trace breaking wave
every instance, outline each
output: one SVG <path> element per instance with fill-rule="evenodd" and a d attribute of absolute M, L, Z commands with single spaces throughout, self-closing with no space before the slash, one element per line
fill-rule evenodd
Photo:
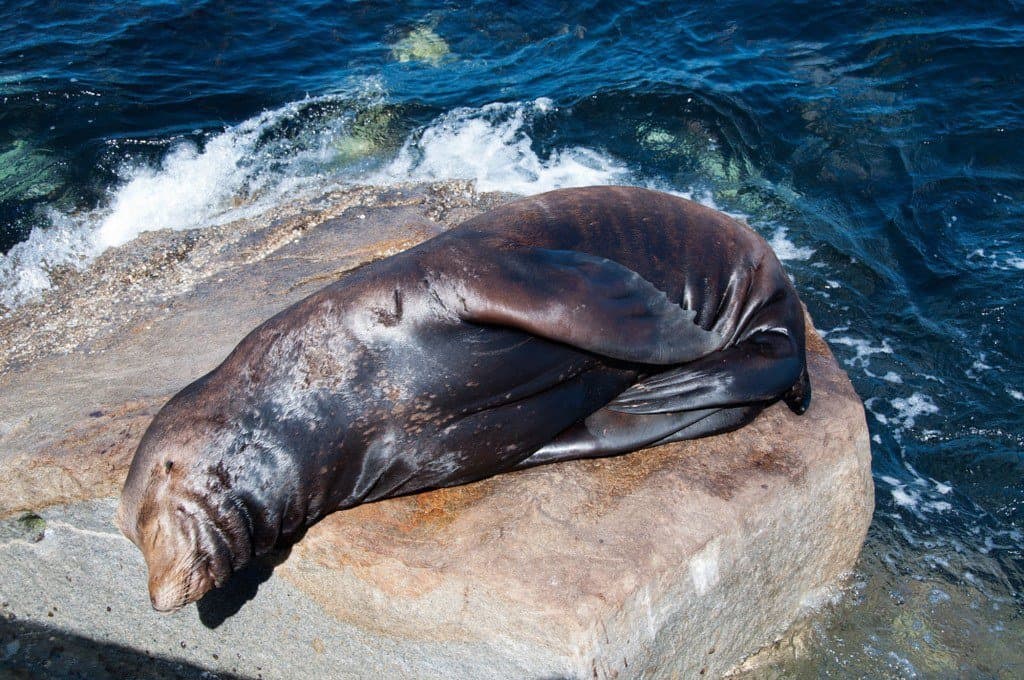
<path fill-rule="evenodd" d="M 536 152 L 530 133 L 535 119 L 554 110 L 550 100 L 490 104 L 477 108 L 460 108 L 441 115 L 427 125 L 401 137 L 397 112 L 387 104 L 380 88 L 370 84 L 357 93 L 306 98 L 263 113 L 203 139 L 173 142 L 157 164 L 123 163 L 118 184 L 109 190 L 107 200 L 96 209 L 76 214 L 47 211 L 48 228 L 35 230 L 0 260 L 0 307 L 15 308 L 51 286 L 50 271 L 59 266 L 83 267 L 107 249 L 128 242 L 143 232 L 162 229 L 181 230 L 212 226 L 256 214 L 283 201 L 310 195 L 333 184 L 360 183 L 388 184 L 400 182 L 472 179 L 481 191 L 501 190 L 528 195 L 562 187 L 624 182 L 630 177 L 625 165 L 602 151 L 578 146 L 556 149 L 544 158 Z"/>

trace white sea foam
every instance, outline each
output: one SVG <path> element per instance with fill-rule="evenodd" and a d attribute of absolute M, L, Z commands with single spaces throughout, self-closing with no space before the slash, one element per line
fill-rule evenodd
<path fill-rule="evenodd" d="M 777 256 L 781 260 L 808 260 L 816 252 L 813 248 L 798 246 L 789 239 L 788 234 L 788 229 L 784 226 L 778 226 L 774 232 L 769 242 Z"/>
<path fill-rule="evenodd" d="M 915 491 L 911 489 L 908 491 L 907 487 L 901 485 L 891 490 L 891 494 L 895 503 L 901 507 L 916 508 L 920 501 L 920 495 Z"/>
<path fill-rule="evenodd" d="M 240 193 L 248 174 L 243 163 L 253 141 L 245 138 L 253 132 L 251 124 L 241 129 L 230 130 L 211 139 L 202 150 L 186 142 L 173 149 L 157 167 L 141 167 L 126 169 L 124 183 L 113 192 L 107 214 L 100 222 L 92 240 L 96 251 L 123 244 L 145 231 L 161 229 L 186 229 L 205 225 L 231 209 L 231 199 Z"/>
<path fill-rule="evenodd" d="M 971 368 L 965 371 L 965 375 L 973 379 L 978 378 L 982 372 L 994 369 L 992 368 L 994 367 L 986 363 L 987 358 L 986 353 L 980 352 L 977 359 L 972 364 Z"/>
<path fill-rule="evenodd" d="M 877 397 L 871 397 L 864 402 L 864 405 L 868 412 L 870 412 L 880 424 L 886 425 L 889 421 L 888 416 L 880 412 L 875 408 L 878 401 Z"/>
<path fill-rule="evenodd" d="M 1003 251 L 1000 246 L 1005 246 L 1005 242 L 997 242 L 992 251 L 981 248 L 976 249 L 967 255 L 966 260 L 970 263 L 977 264 L 984 260 L 990 268 L 1005 271 L 1024 269 L 1024 258 L 1019 253 Z"/>
<path fill-rule="evenodd" d="M 907 464 L 906 468 L 911 477 L 910 481 L 904 481 L 888 475 L 880 475 L 877 479 L 891 487 L 890 493 L 895 504 L 924 520 L 926 513 L 944 513 L 953 511 L 953 504 L 942 497 L 951 493 L 952 489 L 950 485 L 922 477 L 916 470 Z"/>
<path fill-rule="evenodd" d="M 530 195 L 562 187 L 611 184 L 628 179 L 628 169 L 612 157 L 584 147 L 573 147 L 552 152 L 547 158 L 541 158 L 534 150 L 528 131 L 533 117 L 552 110 L 552 101 L 540 98 L 531 103 L 493 103 L 480 108 L 459 108 L 445 114 L 407 140 L 395 159 L 373 178 L 377 182 L 410 181 L 432 181 L 452 179 L 473 179 L 480 191 L 504 191 Z"/>
<path fill-rule="evenodd" d="M 62 265 L 81 265 L 92 250 L 89 231 L 81 228 L 76 222 L 55 211 L 50 211 L 48 215 L 52 226 L 44 230 L 37 229 L 32 231 L 27 240 L 17 244 L 5 255 L 0 255 L 0 307 L 12 307 L 51 287 L 49 272 L 55 267 Z"/>
<path fill-rule="evenodd" d="M 924 440 L 940 435 L 938 430 L 917 428 L 919 418 L 940 413 L 940 409 L 929 395 L 919 392 L 914 392 L 910 395 L 888 399 L 876 396 L 865 400 L 864 405 L 867 412 L 871 414 L 878 423 L 885 426 L 897 442 L 902 442 L 907 431 L 914 431 L 917 438 Z M 914 473 L 924 484 L 924 478 Z M 949 493 L 947 490 L 940 493 Z"/>
<path fill-rule="evenodd" d="M 827 337 L 829 343 L 846 346 L 854 350 L 854 356 L 843 360 L 848 365 L 866 368 L 873 356 L 880 355 L 891 355 L 893 351 L 888 339 L 883 338 L 880 345 L 874 345 L 868 340 L 851 336 L 835 336 L 830 333 Z"/>
<path fill-rule="evenodd" d="M 940 411 L 929 396 L 919 392 L 915 392 L 908 397 L 904 398 L 895 398 L 889 401 L 895 411 L 894 421 L 905 429 L 913 428 L 918 417 L 935 414 Z"/>

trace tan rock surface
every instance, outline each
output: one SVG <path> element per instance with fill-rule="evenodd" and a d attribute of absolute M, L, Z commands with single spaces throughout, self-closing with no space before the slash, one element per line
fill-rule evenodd
<path fill-rule="evenodd" d="M 865 536 L 874 503 L 867 430 L 860 401 L 821 338 L 811 333 L 808 361 L 816 397 L 802 418 L 777 404 L 740 432 L 605 459 L 558 464 L 492 478 L 475 484 L 371 504 L 332 515 L 314 527 L 240 615 L 241 627 L 289 611 L 317 612 L 312 656 L 283 645 L 276 656 L 292 665 L 274 669 L 274 655 L 260 657 L 263 677 L 287 677 L 299 662 L 309 673 L 329 667 L 345 678 L 372 675 L 375 667 L 421 677 L 718 677 L 777 637 L 809 606 L 822 597 L 853 564 Z M 174 392 L 216 364 L 255 323 L 355 266 L 411 245 L 451 222 L 481 209 L 478 196 L 421 186 L 383 196 L 346 195 L 347 204 L 320 220 L 305 213 L 263 227 L 233 232 L 219 249 L 195 246 L 177 268 L 175 286 L 148 295 L 121 330 L 70 342 L 70 353 L 45 352 L 0 365 L 0 513 L 117 493 L 136 442 L 155 411 Z M 208 631 L 178 619 L 154 645 L 169 658 L 186 658 L 172 641 L 186 629 L 208 644 L 234 634 L 254 657 L 262 642 L 241 632 Z M 30 581 L 47 591 L 43 576 L 6 573 L 0 586 L 31 593 Z M 145 601 L 141 583 L 75 591 L 77 597 L 96 591 Z M 130 624 L 103 632 L 103 639 L 134 646 Z M 182 284 L 181 268 L 200 257 L 204 273 Z M 71 339 L 80 323 L 71 316 L 53 323 Z M 122 541 L 109 561 L 141 558 Z M 29 561 L 35 552 L 16 541 L 10 549 Z M 204 666 L 229 671 L 207 657 Z M 72 617 L 70 630 L 84 627 Z"/>

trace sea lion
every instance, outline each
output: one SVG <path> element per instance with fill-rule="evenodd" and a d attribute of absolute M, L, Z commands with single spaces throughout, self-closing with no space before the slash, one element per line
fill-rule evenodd
<path fill-rule="evenodd" d="M 194 601 L 261 554 L 295 541 L 307 527 L 332 511 L 397 495 L 470 482 L 495 474 L 560 460 L 618 454 L 654 444 L 709 435 L 737 428 L 780 397 L 799 414 L 810 402 L 802 306 L 790 281 L 768 244 L 747 226 L 707 207 L 667 194 L 629 187 L 594 187 L 556 191 L 519 200 L 472 219 L 403 253 L 368 265 L 291 306 L 253 330 L 216 369 L 180 391 L 161 409 L 141 440 L 125 484 L 118 513 L 119 528 L 142 550 L 148 567 L 151 601 L 158 611 L 172 611 Z"/>

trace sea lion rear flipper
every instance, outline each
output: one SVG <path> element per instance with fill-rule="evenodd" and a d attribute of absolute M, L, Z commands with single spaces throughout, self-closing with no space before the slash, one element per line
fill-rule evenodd
<path fill-rule="evenodd" d="M 786 396 L 802 384 L 801 376 L 805 369 L 803 357 L 787 334 L 777 331 L 760 332 L 742 343 L 648 378 L 632 386 L 607 405 L 610 410 L 634 414 L 658 414 L 772 401 Z M 810 393 L 808 388 L 806 394 L 808 401 Z"/>
<path fill-rule="evenodd" d="M 799 415 L 805 413 L 810 404 L 812 393 L 812 389 L 806 365 L 804 365 L 800 377 L 788 391 L 782 397 L 790 410 Z"/>
<path fill-rule="evenodd" d="M 478 323 L 506 325 L 616 359 L 653 364 L 675 364 L 694 360 L 718 349 L 724 341 L 719 334 L 704 330 L 694 322 L 696 313 L 672 302 L 652 284 L 630 269 L 610 260 L 573 251 L 532 248 L 522 248 L 509 251 L 492 251 L 476 254 L 471 270 L 456 278 L 449 278 L 452 305 L 463 320 Z"/>

